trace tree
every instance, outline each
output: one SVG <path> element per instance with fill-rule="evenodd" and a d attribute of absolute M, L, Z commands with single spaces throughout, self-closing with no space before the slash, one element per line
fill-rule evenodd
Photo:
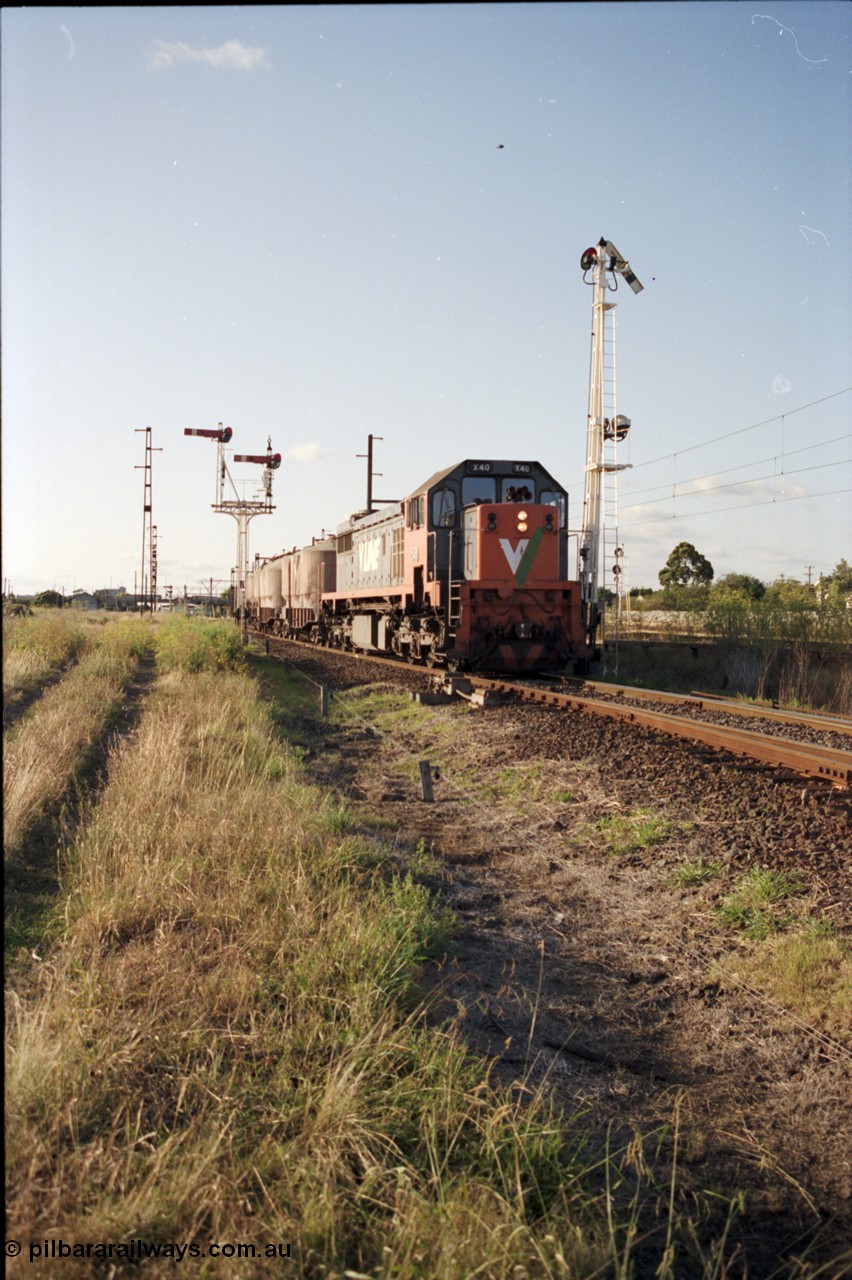
<path fill-rule="evenodd" d="M 812 590 L 807 585 L 796 579 L 782 577 L 773 582 L 767 590 L 766 599 L 770 603 L 792 609 L 803 608 L 809 609 L 813 608 L 815 602 Z"/>
<path fill-rule="evenodd" d="M 766 587 L 764 582 L 754 576 L 746 574 L 730 573 L 725 575 L 714 584 L 713 591 L 715 593 L 723 589 L 743 595 L 753 600 L 759 600 L 766 594 Z"/>
<path fill-rule="evenodd" d="M 852 594 L 852 568 L 844 558 L 839 561 L 833 572 L 822 579 L 822 586 L 828 590 L 829 598 L 844 598 Z"/>
<path fill-rule="evenodd" d="M 664 567 L 657 575 L 663 588 L 699 586 L 709 586 L 714 577 L 714 571 L 711 563 L 690 543 L 684 541 L 678 544 L 671 552 Z"/>
<path fill-rule="evenodd" d="M 34 596 L 32 602 L 34 606 L 62 608 L 65 602 L 64 597 L 61 593 L 55 590 L 46 590 Z"/>

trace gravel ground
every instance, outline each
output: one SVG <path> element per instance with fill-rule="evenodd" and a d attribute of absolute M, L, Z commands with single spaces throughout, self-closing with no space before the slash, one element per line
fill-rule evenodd
<path fill-rule="evenodd" d="M 745 1193 L 745 1206 L 731 1237 L 730 1277 L 814 1276 L 794 1260 L 807 1256 L 826 1278 L 852 1275 L 852 1208 L 852 1160 L 849 1130 L 852 1029 L 790 1012 L 758 993 L 740 974 L 757 944 L 720 924 L 716 908 L 738 878 L 753 868 L 784 871 L 800 886 L 786 908 L 833 922 L 840 935 L 852 933 L 849 810 L 822 789 L 650 731 L 577 713 L 509 706 L 479 711 L 455 703 L 381 736 L 352 721 L 348 728 L 306 722 L 307 766 L 317 782 L 343 795 L 367 832 L 391 838 L 403 865 L 425 849 L 432 854 L 426 877 L 459 920 L 452 954 L 424 976 L 439 1019 L 454 1018 L 471 1049 L 494 1061 L 494 1075 L 508 1083 L 547 1082 L 592 1142 L 623 1150 L 641 1133 L 644 1162 L 664 1180 L 676 1153 L 681 1206 L 700 1192 Z M 426 676 L 332 654 L 281 646 L 299 668 L 356 702 L 360 685 L 425 688 Z M 613 855 L 597 824 L 649 810 L 668 824 L 658 843 Z M 412 763 L 425 757 L 440 764 L 433 805 L 424 804 L 412 780 Z M 717 869 L 715 877 L 689 887 L 675 887 L 671 873 L 698 860 Z M 527 790 L 507 791 L 507 780 L 518 775 Z M 708 1239 L 719 1226 L 705 1222 Z"/>

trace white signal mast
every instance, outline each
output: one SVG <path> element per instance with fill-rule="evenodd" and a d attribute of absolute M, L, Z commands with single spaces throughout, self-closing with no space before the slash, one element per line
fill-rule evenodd
<path fill-rule="evenodd" d="M 237 522 L 236 590 L 234 604 L 235 612 L 241 623 L 241 633 L 244 639 L 247 633 L 246 582 L 248 567 L 248 524 L 256 515 L 269 514 L 275 509 L 272 500 L 272 485 L 273 473 L 281 465 L 281 454 L 272 452 L 271 437 L 268 437 L 267 452 L 260 455 L 234 454 L 233 461 L 255 463 L 264 467 L 260 485 L 250 499 L 241 496 L 230 474 L 225 458 L 225 446 L 232 438 L 232 429 L 220 423 L 215 430 L 185 428 L 184 434 L 217 440 L 217 468 L 216 499 L 213 505 L 214 511 L 231 515 Z"/>
<path fill-rule="evenodd" d="M 618 445 L 626 439 L 631 425 L 629 418 L 616 412 L 615 304 L 608 296 L 617 290 L 620 275 L 636 294 L 644 289 L 629 264 L 609 240 L 602 238 L 596 247 L 588 248 L 581 256 L 584 282 L 594 287 L 591 346 L 583 525 L 580 536 L 578 569 L 587 637 L 593 647 L 597 641 L 599 625 L 605 635 L 604 598 L 601 591 L 607 563 L 610 558 L 617 604 L 622 602 L 624 554 L 618 538 L 617 473 L 630 465 L 618 462 Z"/>

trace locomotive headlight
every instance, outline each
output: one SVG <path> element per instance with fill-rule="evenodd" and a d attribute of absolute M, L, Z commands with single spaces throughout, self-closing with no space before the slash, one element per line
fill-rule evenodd
<path fill-rule="evenodd" d="M 527 523 L 528 515 L 527 511 L 519 511 L 517 518 L 517 528 L 519 532 L 526 532 L 528 527 Z"/>

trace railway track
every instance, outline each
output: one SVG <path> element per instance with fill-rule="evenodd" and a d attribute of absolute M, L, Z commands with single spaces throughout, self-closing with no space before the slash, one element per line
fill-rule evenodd
<path fill-rule="evenodd" d="M 478 677 L 467 677 L 474 687 L 492 689 L 538 706 L 550 706 L 613 718 L 743 756 L 774 768 L 787 770 L 794 774 L 819 779 L 846 790 L 852 787 L 852 752 L 835 745 L 796 740 L 776 734 L 758 732 L 692 716 L 648 709 L 637 700 L 628 705 L 624 696 L 604 698 L 594 692 L 589 697 Z M 707 709 L 707 700 L 647 692 L 648 699 L 695 711 Z M 813 730 L 814 722 L 802 715 L 798 721 Z M 843 721 L 840 733 L 852 733 L 852 724 Z M 726 707 L 722 714 L 730 715 L 730 708 Z M 831 732 L 838 732 L 833 723 Z"/>
<path fill-rule="evenodd" d="M 852 732 L 852 721 L 792 710 L 748 705 L 703 694 L 683 695 L 594 682 L 568 681 L 569 690 L 554 689 L 552 681 L 514 681 L 472 674 L 447 677 L 388 657 L 324 650 L 293 640 L 279 641 L 254 632 L 251 637 L 273 655 L 288 649 L 323 655 L 334 652 L 339 657 L 381 664 L 382 668 L 442 685 L 457 694 L 462 689 L 500 695 L 501 699 L 615 719 L 747 759 L 784 774 L 816 780 L 842 792 L 852 791 L 852 752 L 845 745 Z M 744 729 L 737 722 L 748 716 L 752 726 Z"/>

